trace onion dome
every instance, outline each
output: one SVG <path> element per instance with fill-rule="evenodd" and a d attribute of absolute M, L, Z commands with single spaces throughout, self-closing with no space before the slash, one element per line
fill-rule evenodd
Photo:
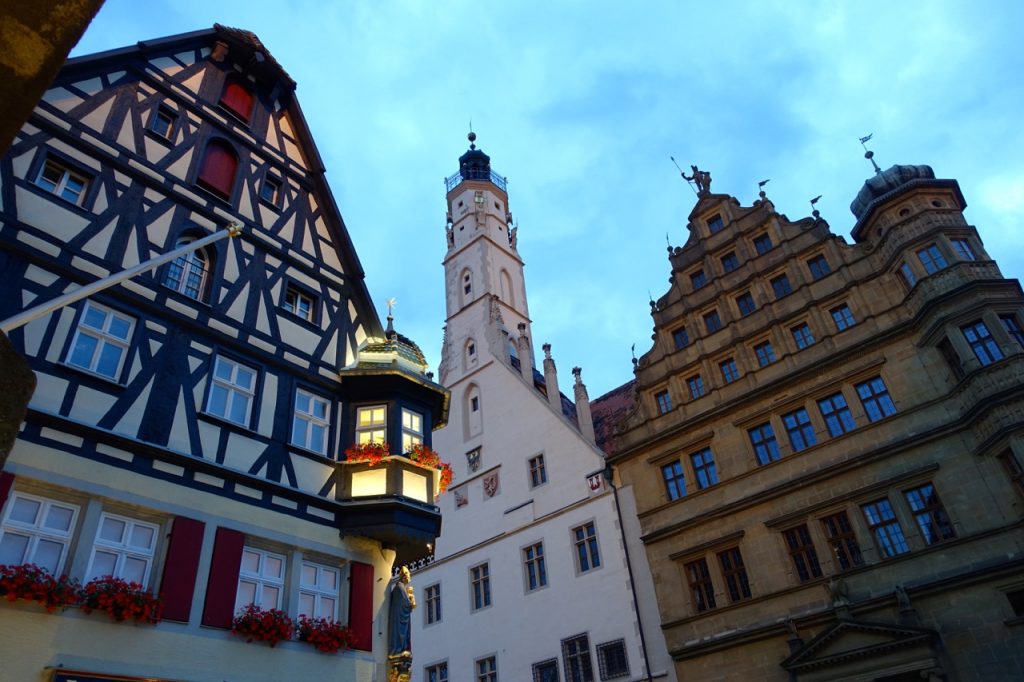
<path fill-rule="evenodd" d="M 470 142 L 470 149 L 460 157 L 460 176 L 466 180 L 475 179 L 490 180 L 490 157 L 475 146 L 476 134 L 471 132 L 467 135 Z"/>
<path fill-rule="evenodd" d="M 889 199 L 902 189 L 909 184 L 920 184 L 914 181 L 925 181 L 934 180 L 935 176 L 931 167 L 926 165 L 895 165 L 866 180 L 863 186 L 849 208 L 859 221 L 874 204 Z"/>
<path fill-rule="evenodd" d="M 395 368 L 412 375 L 423 376 L 427 374 L 428 364 L 424 354 L 418 345 L 407 337 L 396 332 L 393 326 L 393 316 L 387 315 L 387 327 L 384 340 L 371 340 L 359 349 L 357 358 L 356 369 L 372 369 Z"/>

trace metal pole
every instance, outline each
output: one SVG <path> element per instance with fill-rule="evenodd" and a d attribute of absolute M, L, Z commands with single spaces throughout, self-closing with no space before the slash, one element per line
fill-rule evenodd
<path fill-rule="evenodd" d="M 185 244 L 167 253 L 117 273 L 83 286 L 48 302 L 33 307 L 0 322 L 0 331 L 7 333 L 57 310 L 142 273 L 229 236 L 236 237 L 241 233 L 242 227 L 239 222 L 232 222 L 226 228 L 208 236 Z"/>

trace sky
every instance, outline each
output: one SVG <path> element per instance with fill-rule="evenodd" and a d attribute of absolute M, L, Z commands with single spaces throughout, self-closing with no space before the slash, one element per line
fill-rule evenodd
<path fill-rule="evenodd" d="M 222 24 L 254 31 L 298 84 L 296 93 L 327 169 L 327 176 L 367 275 L 367 285 L 383 320 L 386 298 L 396 298 L 395 328 L 418 342 L 436 369 L 445 315 L 442 260 L 446 249 L 444 178 L 457 171 L 470 123 L 496 172 L 508 178 L 509 207 L 518 222 L 518 248 L 523 259 L 535 347 L 551 342 L 562 387 L 572 386 L 571 367 L 580 366 L 592 400 L 632 378 L 631 345 L 639 356 L 650 350 L 653 327 L 648 302 L 669 290 L 666 236 L 674 247 L 687 241 L 687 218 L 697 199 L 669 159 L 711 171 L 714 191 L 735 195 L 745 207 L 757 198 L 757 181 L 771 179 L 765 189 L 779 211 L 795 221 L 810 214 L 812 197 L 834 233 L 848 237 L 855 221 L 848 206 L 872 170 L 857 139 L 869 134 L 878 165 L 929 164 L 940 178 L 957 178 L 968 204 L 966 215 L 1007 278 L 1024 273 L 1024 57 L 1019 28 L 1024 22 L 1024 2 L 834 2 L 532 1 L 489 3 L 454 0 L 413 1 L 107 0 L 71 55 L 77 56 Z"/>

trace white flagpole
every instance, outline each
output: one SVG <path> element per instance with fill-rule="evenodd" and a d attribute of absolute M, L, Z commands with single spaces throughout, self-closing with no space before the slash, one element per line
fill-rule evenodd
<path fill-rule="evenodd" d="M 57 310 L 163 264 L 227 237 L 237 237 L 243 228 L 239 222 L 232 222 L 222 230 L 203 238 L 185 244 L 169 252 L 112 275 L 83 286 L 48 302 L 30 308 L 0 322 L 0 331 L 7 333 Z"/>

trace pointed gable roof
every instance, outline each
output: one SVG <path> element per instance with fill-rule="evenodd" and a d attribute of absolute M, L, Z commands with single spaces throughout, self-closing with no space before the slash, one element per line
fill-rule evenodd
<path fill-rule="evenodd" d="M 843 664 L 856 659 L 872 659 L 894 650 L 907 649 L 930 645 L 937 637 L 937 633 L 930 629 L 910 626 L 855 620 L 838 620 L 784 660 L 780 665 L 791 672 L 796 673 Z"/>

